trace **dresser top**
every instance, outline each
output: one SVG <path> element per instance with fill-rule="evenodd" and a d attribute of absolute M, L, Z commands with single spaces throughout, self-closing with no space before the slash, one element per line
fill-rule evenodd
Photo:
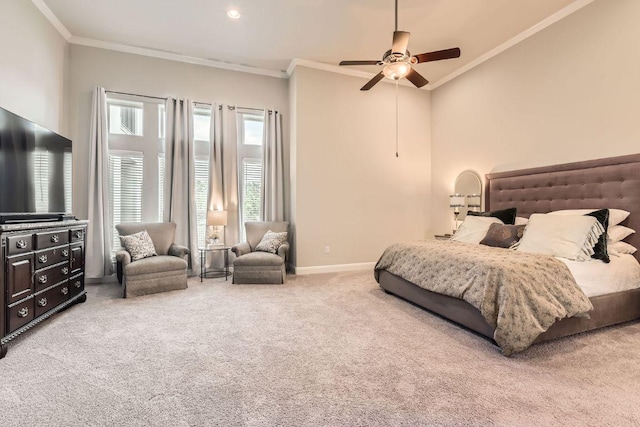
<path fill-rule="evenodd" d="M 40 222 L 14 223 L 10 224 L 4 224 L 0 225 L 0 231 L 6 232 L 10 231 L 31 230 L 35 229 L 54 228 L 66 227 L 81 226 L 86 225 L 90 222 L 87 220 L 66 220 L 64 221 Z"/>

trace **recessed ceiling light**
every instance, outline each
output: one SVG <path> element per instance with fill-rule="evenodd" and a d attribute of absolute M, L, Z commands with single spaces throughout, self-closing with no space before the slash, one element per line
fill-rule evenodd
<path fill-rule="evenodd" d="M 230 9 L 227 13 L 228 17 L 232 18 L 233 19 L 239 19 L 241 15 L 240 15 L 239 11 L 234 9 Z"/>

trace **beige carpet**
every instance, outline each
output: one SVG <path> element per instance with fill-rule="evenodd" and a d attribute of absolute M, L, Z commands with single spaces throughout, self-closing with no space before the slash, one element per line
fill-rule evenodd
<path fill-rule="evenodd" d="M 295 277 L 284 285 L 234 285 L 220 280 L 190 281 L 188 290 L 128 299 L 118 298 L 119 288 L 114 284 L 89 286 L 89 300 L 54 317 L 11 344 L 7 357 L 0 361 L 0 424 L 4 426 L 126 426 L 131 425 L 184 426 L 216 425 L 225 426 L 355 426 L 400 425 L 485 426 L 623 426 L 640 425 L 640 322 L 538 345 L 512 358 L 503 357 L 491 343 L 382 291 L 368 272 Z"/>

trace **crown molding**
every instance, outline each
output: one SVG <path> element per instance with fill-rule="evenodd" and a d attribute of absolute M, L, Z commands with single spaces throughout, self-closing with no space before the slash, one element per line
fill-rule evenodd
<path fill-rule="evenodd" d="M 593 2 L 595 0 L 577 0 L 570 4 L 526 30 L 510 39 L 493 49 L 458 69 L 431 85 L 432 90 L 444 84 L 470 70 L 494 57 L 517 44 L 530 37 L 571 14 Z"/>
<path fill-rule="evenodd" d="M 284 72 L 217 61 L 187 56 L 175 53 L 115 43 L 95 39 L 73 36 L 69 39 L 69 43 L 74 44 L 105 49 L 168 60 L 210 67 L 261 75 L 270 77 L 281 78 L 288 78 Z"/>
<path fill-rule="evenodd" d="M 44 0 L 31 0 L 32 2 L 40 11 L 54 27 L 63 37 L 68 42 L 72 36 L 72 35 L 69 31 L 61 22 L 44 2 Z"/>

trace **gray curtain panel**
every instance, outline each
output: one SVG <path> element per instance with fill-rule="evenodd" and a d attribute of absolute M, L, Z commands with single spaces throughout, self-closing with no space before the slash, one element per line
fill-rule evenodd
<path fill-rule="evenodd" d="M 169 98 L 166 103 L 165 177 L 164 200 L 164 222 L 176 222 L 175 243 L 183 245 L 190 249 L 189 262 L 190 270 L 199 271 L 199 266 L 197 230 L 197 215 L 195 197 L 195 173 L 193 115 L 193 102 L 189 100 L 179 100 Z"/>
<path fill-rule="evenodd" d="M 281 114 L 275 110 L 265 110 L 264 125 L 263 154 L 262 183 L 263 198 L 262 203 L 262 212 L 263 220 L 268 221 L 281 221 L 285 220 L 285 210 L 284 165 L 283 142 Z"/>
<path fill-rule="evenodd" d="M 234 107 L 212 103 L 211 118 L 211 150 L 210 155 L 209 190 L 208 210 L 221 209 L 227 211 L 227 225 L 225 229 L 225 241 L 227 246 L 233 246 L 239 242 L 241 227 L 238 208 L 238 157 L 237 153 L 238 135 L 237 113 Z"/>
<path fill-rule="evenodd" d="M 113 274 L 113 265 L 111 259 L 112 233 L 112 220 L 109 207 L 108 174 L 108 138 L 106 93 L 104 88 L 96 87 L 93 92 L 90 138 L 89 177 L 88 217 L 89 223 L 87 233 L 86 264 L 86 277 L 91 278 L 99 278 Z"/>

